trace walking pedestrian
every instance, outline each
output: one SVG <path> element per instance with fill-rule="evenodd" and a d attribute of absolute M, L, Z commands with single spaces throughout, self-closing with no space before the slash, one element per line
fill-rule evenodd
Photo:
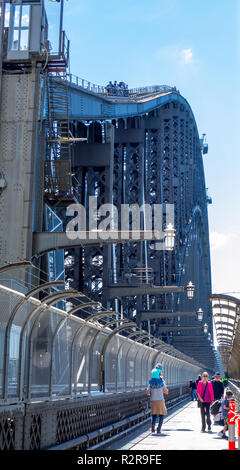
<path fill-rule="evenodd" d="M 222 416 L 224 420 L 224 426 L 223 428 L 218 434 L 219 437 L 226 438 L 226 432 L 228 428 L 228 420 L 229 404 L 229 400 L 232 400 L 233 398 L 233 394 L 230 390 L 226 390 L 225 395 L 225 397 L 222 402 Z"/>
<path fill-rule="evenodd" d="M 198 386 L 198 382 L 201 381 L 201 377 L 202 378 L 200 374 L 199 373 L 197 380 L 196 378 L 196 383 Z"/>
<path fill-rule="evenodd" d="M 201 415 L 202 425 L 202 432 L 205 432 L 206 426 L 206 421 L 208 426 L 208 431 L 211 431 L 211 429 L 210 406 L 214 399 L 214 394 L 212 384 L 209 380 L 208 372 L 204 372 L 202 375 L 202 380 L 198 382 L 197 391 L 198 399 L 199 399 Z"/>
<path fill-rule="evenodd" d="M 228 378 L 225 377 L 224 379 L 223 377 L 222 381 L 225 389 L 226 386 L 227 388 L 228 382 Z"/>
<path fill-rule="evenodd" d="M 193 401 L 198 399 L 197 394 L 197 386 L 196 382 L 191 379 L 189 382 L 189 387 L 191 395 L 191 400 Z"/>
<path fill-rule="evenodd" d="M 212 382 L 213 389 L 214 393 L 214 400 L 220 400 L 223 398 L 224 394 L 224 386 L 222 381 L 221 380 L 221 376 L 219 372 L 216 372 L 214 378 L 214 379 Z"/>
<path fill-rule="evenodd" d="M 163 378 L 162 369 L 162 365 L 158 363 L 152 371 L 152 376 L 149 382 L 149 388 L 147 393 L 150 397 L 151 408 L 152 422 L 152 433 L 156 432 L 155 431 L 155 426 L 158 420 L 157 434 L 160 434 L 164 417 L 167 413 L 167 411 L 164 398 L 164 394 L 168 394 L 168 390 L 165 382 Z"/>

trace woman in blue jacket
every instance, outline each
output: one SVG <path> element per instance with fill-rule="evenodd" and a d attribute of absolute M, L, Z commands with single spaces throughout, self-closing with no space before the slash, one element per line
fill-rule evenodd
<path fill-rule="evenodd" d="M 168 394 L 168 390 L 165 382 L 163 379 L 162 369 L 162 365 L 158 363 L 152 371 L 152 376 L 150 380 L 149 379 L 149 384 L 148 395 L 150 395 L 151 408 L 152 422 L 152 433 L 156 432 L 155 431 L 155 426 L 158 420 L 157 434 L 160 434 L 163 421 L 165 415 L 167 415 L 167 411 L 164 398 L 164 394 Z"/>

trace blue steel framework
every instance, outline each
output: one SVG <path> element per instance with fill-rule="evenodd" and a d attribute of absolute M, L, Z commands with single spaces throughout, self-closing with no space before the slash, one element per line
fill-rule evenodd
<path fill-rule="evenodd" d="M 77 249 L 66 249 L 66 279 L 71 285 L 95 300 L 101 301 L 104 306 L 118 311 L 120 318 L 123 313 L 155 335 L 200 359 L 204 358 L 209 367 L 214 368 L 214 357 L 211 346 L 201 328 L 195 330 L 195 318 L 181 316 L 181 312 L 203 310 L 204 314 L 203 323 L 208 324 L 208 332 L 212 335 L 212 322 L 210 305 L 208 298 L 211 293 L 210 262 L 208 232 L 207 201 L 202 158 L 201 144 L 192 110 L 186 100 L 175 87 L 161 86 L 130 90 L 128 96 L 109 96 L 103 88 L 90 85 L 68 74 L 69 43 L 64 32 L 60 31 L 60 49 L 56 55 L 47 50 L 47 23 L 42 0 L 35 4 L 18 2 L 17 6 L 10 3 L 10 20 L 4 31 L 10 38 L 4 55 L 5 67 L 16 68 L 20 74 L 23 67 L 28 73 L 32 66 L 31 50 L 38 58 L 38 68 L 41 72 L 42 80 L 40 116 L 42 123 L 40 132 L 45 133 L 45 163 L 44 188 L 41 162 L 36 165 L 35 181 L 38 188 L 35 193 L 35 214 L 40 206 L 38 217 L 34 216 L 35 228 L 49 230 L 48 223 L 44 223 L 43 200 L 62 222 L 64 232 L 67 222 L 66 207 L 69 202 L 80 202 L 88 209 L 88 196 L 97 196 L 99 206 L 105 203 L 113 203 L 118 209 L 122 203 L 129 204 L 173 204 L 175 213 L 176 244 L 173 253 L 155 250 L 153 241 L 119 244 L 105 244 L 89 247 L 79 245 Z M 150 284 L 160 286 L 185 285 L 191 280 L 195 286 L 195 295 L 190 305 L 183 294 L 167 294 L 151 296 L 117 297 L 112 301 L 108 300 L 108 287 Z M 17 11 L 22 18 L 25 5 L 32 14 L 36 10 L 42 15 L 41 35 L 36 42 L 33 24 L 17 24 Z M 179 311 L 179 317 L 158 319 L 158 311 Z M 156 311 L 156 318 L 142 324 L 140 312 Z M 29 41 L 26 48 L 20 44 L 26 27 Z M 18 42 L 13 44 L 10 40 L 16 28 L 18 33 Z M 42 268 L 48 267 L 43 255 Z M 19 69 L 18 57 L 22 65 Z M 146 226 L 142 220 L 142 230 Z M 39 39 L 45 47 L 40 46 Z"/>
<path fill-rule="evenodd" d="M 173 253 L 155 250 L 152 241 L 133 243 L 105 245 L 92 247 L 66 248 L 66 278 L 70 285 L 81 290 L 95 300 L 99 300 L 107 307 L 118 311 L 121 316 L 125 312 L 129 319 L 134 320 L 150 332 L 186 352 L 190 352 L 198 359 L 204 357 L 208 365 L 214 368 L 214 359 L 210 344 L 200 328 L 192 341 L 191 326 L 195 326 L 195 318 L 181 316 L 181 311 L 196 311 L 201 307 L 204 312 L 203 324 L 207 322 L 209 334 L 213 334 L 210 305 L 208 299 L 211 292 L 210 261 L 208 235 L 207 198 L 204 177 L 201 143 L 192 110 L 187 102 L 176 89 L 166 86 L 148 87 L 130 90 L 128 96 L 108 96 L 104 88 L 96 86 L 67 74 L 68 58 L 68 44 L 65 52 L 65 34 L 62 30 L 62 49 L 59 57 L 48 53 L 43 64 L 42 83 L 42 103 L 48 104 L 41 116 L 46 126 L 46 152 L 44 193 L 39 190 L 37 195 L 39 203 L 44 194 L 45 202 L 62 222 L 65 231 L 67 221 L 66 206 L 69 202 L 79 202 L 88 208 L 88 196 L 97 196 L 99 206 L 105 203 L 112 203 L 119 208 L 121 203 L 130 204 L 174 204 L 176 243 Z M 191 280 L 195 286 L 195 296 L 190 305 L 183 294 L 167 294 L 155 296 L 117 297 L 111 302 L 107 300 L 107 288 L 114 285 L 132 285 L 151 284 L 160 286 L 185 285 Z M 157 311 L 179 311 L 179 317 L 158 319 Z M 142 323 L 140 312 L 156 311 L 156 319 Z M 49 230 L 48 223 L 44 224 L 38 216 L 38 226 Z M 43 261 L 42 266 L 46 269 L 47 263 Z"/>
<path fill-rule="evenodd" d="M 52 251 L 47 254 L 47 264 L 46 269 L 49 274 L 49 281 L 51 282 L 60 280 L 61 281 L 65 281 L 64 257 L 64 250 L 58 250 L 56 251 Z M 52 210 L 46 204 L 45 210 L 46 230 L 50 232 L 58 231 L 62 231 L 62 222 Z M 66 307 L 64 301 L 61 301 L 56 305 L 60 308 L 65 309 Z M 59 287 L 56 289 L 63 289 L 63 287 Z"/>
<path fill-rule="evenodd" d="M 36 193 L 41 207 L 43 199 L 61 221 L 66 229 L 66 205 L 70 202 L 79 202 L 87 208 L 89 195 L 98 196 L 98 204 L 111 203 L 118 207 L 121 203 L 154 204 L 174 204 L 175 213 L 176 245 L 173 253 L 155 250 L 150 241 L 113 245 L 104 245 L 66 249 L 66 278 L 69 284 L 95 300 L 99 300 L 107 307 L 119 312 L 119 319 L 126 313 L 129 320 L 133 320 L 167 342 L 177 345 L 180 350 L 187 351 L 189 339 L 191 354 L 198 359 L 203 358 L 209 368 L 214 369 L 214 360 L 211 347 L 200 328 L 192 341 L 191 328 L 195 326 L 195 319 L 181 317 L 181 311 L 197 311 L 200 306 L 204 312 L 203 322 L 207 323 L 210 335 L 212 330 L 211 313 L 208 298 L 211 292 L 210 265 L 207 212 L 207 201 L 200 142 L 196 124 L 190 106 L 177 90 L 166 86 L 132 90 L 127 97 L 109 97 L 101 87 L 85 87 L 82 81 L 73 83 L 71 75 L 67 81 L 68 47 L 65 55 L 65 35 L 62 31 L 62 49 L 59 56 L 50 55 L 46 50 L 41 58 L 42 49 L 38 51 L 42 76 L 41 111 L 40 116 L 46 129 L 46 141 L 45 188 L 42 188 L 42 173 L 39 165 L 35 180 L 40 183 L 40 189 Z M 116 297 L 111 303 L 107 297 L 107 289 L 111 286 L 152 284 L 162 286 L 187 284 L 191 280 L 195 286 L 195 298 L 189 305 L 183 295 L 166 294 L 156 296 Z M 21 58 L 21 67 L 28 69 L 31 62 L 30 49 L 16 47 L 7 50 L 7 66 L 18 68 L 17 57 Z M 142 325 L 140 311 L 156 310 L 156 319 Z M 179 311 L 179 317 L 159 320 L 157 313 L 166 311 Z M 49 230 L 48 224 L 43 221 L 45 211 L 41 210 L 37 220 L 37 226 Z M 40 1 L 39 13 L 45 15 L 43 8 L 44 4 Z M 28 30 L 32 41 L 33 28 L 30 23 Z M 131 275 L 138 273 L 138 268 L 143 274 L 132 279 Z M 11 6 L 11 13 L 14 17 L 15 8 Z M 10 20 L 10 38 L 13 24 Z M 43 111 L 43 102 L 48 105 Z M 173 330 L 167 335 L 170 326 Z M 42 266 L 48 266 L 44 260 Z"/>
<path fill-rule="evenodd" d="M 198 359 L 203 357 L 214 370 L 214 358 L 210 342 L 200 329 L 193 334 L 190 328 L 184 331 L 180 327 L 190 327 L 196 324 L 194 318 L 181 318 L 181 311 L 196 311 L 201 307 L 204 312 L 203 323 L 207 323 L 209 335 L 212 335 L 212 320 L 210 304 L 208 298 L 211 293 L 211 282 L 207 206 L 209 201 L 205 185 L 201 143 L 193 114 L 187 101 L 174 89 L 139 92 L 135 89 L 134 97 L 111 97 L 85 89 L 69 81 L 69 90 L 72 106 L 70 112 L 71 131 L 74 138 L 86 138 L 88 143 L 76 143 L 72 150 L 72 188 L 74 199 L 84 205 L 88 210 L 88 196 L 97 196 L 99 205 L 112 202 L 120 211 L 120 204 L 149 203 L 153 208 L 154 204 L 174 204 L 176 237 L 175 249 L 172 253 L 155 250 L 153 242 L 148 241 L 108 246 L 84 247 L 67 252 L 71 259 L 71 266 L 66 271 L 70 284 L 104 303 L 106 307 L 127 313 L 129 319 L 133 319 L 141 324 L 140 311 L 179 311 L 179 318 L 161 320 L 156 319 L 143 324 L 143 327 L 182 350 L 190 353 Z M 190 280 L 195 284 L 195 297 L 190 303 L 183 294 L 166 294 L 159 296 L 144 296 L 116 298 L 112 303 L 107 301 L 107 287 L 115 285 L 132 285 L 151 284 L 163 286 L 172 285 L 186 285 Z M 62 206 L 59 212 L 66 225 L 65 210 Z M 165 333 L 162 325 L 173 326 L 172 331 Z M 142 270 L 143 276 L 133 277 L 138 269 Z"/>
<path fill-rule="evenodd" d="M 207 204 L 210 200 L 206 193 L 202 157 L 203 148 L 190 106 L 175 88 L 160 86 L 130 90 L 128 96 L 108 96 L 104 88 L 91 84 L 67 74 L 69 45 L 64 32 L 60 30 L 60 50 L 55 55 L 48 49 L 46 17 L 43 0 L 37 2 L 0 0 L 0 5 L 9 7 L 10 21 L 3 24 L 3 7 L 0 22 L 1 39 L 0 48 L 4 65 L 4 83 L 12 76 L 38 73 L 36 93 L 41 103 L 39 115 L 34 115 L 39 124 L 35 142 L 39 150 L 34 159 L 34 213 L 27 214 L 33 221 L 33 231 L 57 231 L 57 225 L 48 224 L 50 212 L 64 232 L 67 223 L 66 208 L 69 202 L 79 202 L 88 209 L 88 196 L 97 196 L 99 205 L 110 202 L 119 208 L 120 204 L 174 204 L 175 214 L 176 244 L 173 252 L 154 250 L 153 241 L 87 246 L 83 243 L 73 250 L 65 242 L 49 249 L 65 249 L 65 286 L 70 288 L 56 292 L 56 288 L 63 287 L 64 280 L 54 282 L 47 261 L 51 257 L 55 269 L 60 251 L 38 257 L 40 251 L 33 249 L 31 254 L 34 268 L 26 263 L 14 266 L 17 273 L 23 266 L 32 272 L 19 286 L 11 272 L 1 269 L 0 295 L 1 337 L 4 343 L 0 363 L 0 401 L 1 449 L 37 449 L 63 442 L 86 434 L 89 443 L 89 432 L 99 436 L 102 428 L 139 412 L 146 418 L 147 400 L 145 391 L 151 369 L 157 359 L 163 363 L 165 375 L 173 400 L 186 397 L 187 381 L 205 368 L 212 372 L 215 365 L 210 341 L 204 336 L 202 326 L 206 322 L 210 336 L 212 332 L 212 320 L 208 297 L 211 293 L 210 263 L 208 233 Z M 145 295 L 108 297 L 109 287 L 184 286 L 191 280 L 195 286 L 194 300 L 187 301 L 186 294 Z M 195 313 L 201 307 L 204 313 L 202 325 L 196 328 Z M 25 5 L 31 13 L 27 27 L 22 22 Z M 66 311 L 55 307 L 62 301 L 67 301 Z M 20 40 L 25 37 L 30 39 L 24 48 Z M 29 247 L 34 239 L 29 227 Z M 98 394 L 87 398 L 81 395 Z M 21 137 L 27 137 L 24 128 Z M 146 320 L 149 311 L 152 320 Z"/>

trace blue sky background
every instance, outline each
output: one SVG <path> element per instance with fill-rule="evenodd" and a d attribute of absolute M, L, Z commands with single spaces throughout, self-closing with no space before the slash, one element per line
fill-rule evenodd
<path fill-rule="evenodd" d="M 71 42 L 71 56 L 70 65 L 72 73 L 100 85 L 104 85 L 110 80 L 125 81 L 131 87 L 160 84 L 176 86 L 187 100 L 192 108 L 198 126 L 199 134 L 205 133 L 209 147 L 209 153 L 204 158 L 206 185 L 213 200 L 213 204 L 209 206 L 209 219 L 211 248 L 213 292 L 240 291 L 240 160 L 239 156 L 240 136 L 239 128 L 240 102 L 240 0 L 123 0 L 116 2 L 105 0 L 65 0 L 64 9 L 64 28 Z M 49 36 L 54 48 L 57 41 L 59 14 L 59 4 L 45 0 L 49 24 Z"/>

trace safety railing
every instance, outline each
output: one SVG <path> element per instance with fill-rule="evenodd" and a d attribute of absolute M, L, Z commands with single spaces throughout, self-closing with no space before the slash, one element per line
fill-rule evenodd
<path fill-rule="evenodd" d="M 162 93 L 173 92 L 173 91 L 177 92 L 179 91 L 175 88 L 177 87 L 173 87 L 166 85 L 154 85 L 156 86 L 151 86 L 141 87 L 129 89 L 129 94 L 130 96 L 137 95 L 153 93 L 157 93 L 155 92 Z"/>
<path fill-rule="evenodd" d="M 60 50 L 60 54 L 64 59 L 66 63 L 67 67 L 69 62 L 70 43 L 70 42 L 65 32 L 66 31 L 61 31 L 61 35 L 60 46 L 61 44 Z"/>
<path fill-rule="evenodd" d="M 152 367 L 157 362 L 161 362 L 169 392 L 166 400 L 167 406 L 188 398 L 187 387 L 189 377 L 197 376 L 202 369 L 202 365 L 172 347 L 137 328 L 136 324 L 125 318 L 120 317 L 118 312 L 104 310 L 102 306 L 88 298 L 81 292 L 71 289 L 56 290 L 57 286 L 62 288 L 66 287 L 64 281 L 57 281 L 38 283 L 31 285 L 21 280 L 21 270 L 30 271 L 33 282 L 36 267 L 26 260 L 12 265 L 7 265 L 0 268 L 0 427 L 0 450 L 37 449 L 51 448 L 73 440 L 79 449 L 98 444 L 102 439 L 121 431 L 121 426 L 128 428 L 130 421 L 144 421 L 151 416 L 146 392 Z M 62 310 L 55 306 L 62 299 L 68 300 L 68 311 Z M 83 310 L 86 318 L 81 318 L 76 315 L 79 310 Z M 8 274 L 14 270 L 17 281 Z M 70 446 L 75 447 L 71 441 Z"/>
<path fill-rule="evenodd" d="M 125 430 L 149 420 L 151 415 L 148 398 L 145 391 L 136 391 L 117 394 L 103 394 L 96 396 L 84 396 L 71 399 L 65 399 L 41 402 L 21 403 L 17 405 L 5 406 L 0 406 L 0 450 L 38 450 L 42 449 L 61 450 L 77 449 L 81 450 L 90 448 L 91 446 L 103 444 L 103 440 L 118 436 Z M 183 384 L 176 387 L 169 387 L 169 393 L 166 398 L 166 405 L 168 410 L 190 398 L 187 392 L 187 385 Z"/>
<path fill-rule="evenodd" d="M 169 386 L 188 380 L 192 376 L 197 375 L 203 366 L 164 342 L 150 337 L 147 333 L 137 329 L 136 324 L 118 316 L 117 312 L 99 310 L 91 300 L 86 298 L 82 293 L 69 289 L 51 293 L 39 300 L 34 295 L 44 289 L 53 288 L 52 283 L 46 283 L 25 292 L 13 290 L 9 281 L 0 280 L 0 287 L 0 329 L 1 341 L 0 370 L 0 404 L 56 399 L 63 397 L 74 397 L 105 392 L 112 393 L 146 390 L 151 369 L 156 361 L 162 361 L 167 382 Z M 78 303 L 66 312 L 53 305 L 64 299 Z M 86 321 L 74 314 L 81 309 L 88 313 Z"/>
<path fill-rule="evenodd" d="M 77 86 L 85 90 L 95 93 L 107 96 L 132 97 L 146 94 L 157 93 L 167 93 L 174 92 L 179 93 L 176 87 L 172 87 L 167 85 L 160 85 L 141 87 L 126 89 L 116 87 L 108 87 L 108 85 L 104 86 L 95 84 L 87 80 L 81 78 L 73 74 L 69 74 L 68 79 L 69 83 Z"/>
<path fill-rule="evenodd" d="M 107 94 L 106 88 L 103 86 L 98 85 L 91 82 L 87 80 L 81 78 L 73 74 L 68 74 L 68 81 L 69 83 L 77 86 L 85 90 L 100 94 Z"/>

